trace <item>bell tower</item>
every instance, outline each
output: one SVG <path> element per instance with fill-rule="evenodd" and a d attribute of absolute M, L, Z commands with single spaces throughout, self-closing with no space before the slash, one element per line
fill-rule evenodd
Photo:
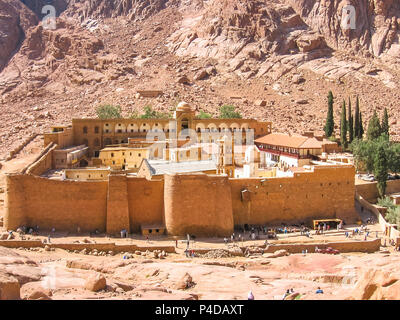
<path fill-rule="evenodd" d="M 185 102 L 180 102 L 178 105 L 174 114 L 174 117 L 176 121 L 176 125 L 177 135 L 179 137 L 182 131 L 186 129 L 194 129 L 193 120 L 195 116 L 195 112 L 190 106 L 190 105 Z"/>
<path fill-rule="evenodd" d="M 217 140 L 218 145 L 217 168 L 217 174 L 220 175 L 225 174 L 232 178 L 233 178 L 235 173 L 234 154 L 234 141 L 231 137 L 230 140 L 227 136 L 223 136 L 221 139 Z"/>

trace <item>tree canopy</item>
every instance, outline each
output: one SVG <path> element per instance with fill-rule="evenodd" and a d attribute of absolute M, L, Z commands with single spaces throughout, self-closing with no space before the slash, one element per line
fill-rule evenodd
<path fill-rule="evenodd" d="M 162 112 L 155 111 L 151 106 L 145 106 L 144 108 L 144 112 L 142 115 L 138 116 L 138 118 L 143 119 L 167 119 L 171 118 L 171 114 L 170 113 Z"/>
<path fill-rule="evenodd" d="M 204 110 L 200 110 L 200 111 L 197 117 L 200 119 L 208 119 L 212 118 L 212 115 L 203 111 Z"/>
<path fill-rule="evenodd" d="M 367 136 L 368 140 L 373 140 L 378 138 L 381 136 L 382 130 L 380 122 L 377 114 L 376 111 L 375 111 L 371 119 L 370 119 L 367 131 Z"/>
<path fill-rule="evenodd" d="M 224 105 L 220 107 L 220 113 L 219 118 L 224 119 L 241 119 L 242 117 L 241 113 L 234 110 L 236 110 L 235 106 L 231 105 Z"/>
<path fill-rule="evenodd" d="M 117 119 L 121 118 L 121 108 L 120 106 L 106 105 L 102 105 L 97 108 L 96 111 L 98 118 L 103 119 Z"/>
<path fill-rule="evenodd" d="M 341 144 L 344 149 L 347 148 L 347 133 L 348 125 L 346 117 L 346 104 L 344 100 L 343 101 L 341 116 L 340 128 L 341 130 Z"/>
<path fill-rule="evenodd" d="M 329 91 L 328 98 L 328 109 L 326 123 L 324 128 L 325 134 L 327 138 L 331 137 L 334 131 L 334 120 L 333 107 L 334 99 L 332 91 Z"/>

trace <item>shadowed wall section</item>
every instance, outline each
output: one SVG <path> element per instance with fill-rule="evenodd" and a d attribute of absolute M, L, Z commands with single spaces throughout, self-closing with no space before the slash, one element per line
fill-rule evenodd
<path fill-rule="evenodd" d="M 140 227 L 144 225 L 164 225 L 164 181 L 150 181 L 143 178 L 128 178 L 127 180 L 128 192 L 129 216 L 131 232 L 140 232 Z"/>

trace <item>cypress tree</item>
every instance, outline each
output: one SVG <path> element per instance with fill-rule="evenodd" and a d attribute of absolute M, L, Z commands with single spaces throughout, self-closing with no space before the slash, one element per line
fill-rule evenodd
<path fill-rule="evenodd" d="M 354 137 L 356 138 L 360 138 L 360 120 L 359 103 L 359 97 L 357 96 L 355 111 L 354 120 Z"/>
<path fill-rule="evenodd" d="M 348 127 L 346 116 L 346 107 L 345 100 L 343 100 L 343 102 L 341 116 L 340 128 L 341 132 L 341 144 L 343 148 L 343 149 L 347 148 L 347 125 Z"/>
<path fill-rule="evenodd" d="M 374 173 L 375 177 L 377 180 L 377 186 L 379 194 L 381 198 L 385 196 L 386 188 L 387 184 L 388 168 L 388 162 L 386 153 L 383 144 L 379 144 L 375 157 L 374 162 Z"/>
<path fill-rule="evenodd" d="M 389 118 L 387 110 L 385 107 L 384 112 L 381 125 L 381 134 L 387 134 L 385 135 L 389 136 Z"/>
<path fill-rule="evenodd" d="M 348 122 L 349 140 L 349 141 L 351 144 L 354 138 L 354 121 L 352 113 L 351 103 L 351 99 L 349 97 L 349 105 L 348 118 L 349 116 Z"/>
<path fill-rule="evenodd" d="M 334 131 L 334 123 L 333 106 L 334 100 L 333 96 L 332 91 L 329 91 L 328 98 L 328 110 L 326 122 L 324 129 L 326 137 L 328 138 L 331 137 Z"/>
<path fill-rule="evenodd" d="M 374 140 L 378 138 L 381 134 L 382 131 L 379 119 L 377 115 L 376 111 L 375 111 L 372 118 L 370 119 L 367 132 L 367 136 L 368 140 Z"/>
<path fill-rule="evenodd" d="M 362 116 L 361 112 L 359 112 L 359 139 L 361 139 L 362 141 L 364 133 L 364 129 L 363 125 Z"/>

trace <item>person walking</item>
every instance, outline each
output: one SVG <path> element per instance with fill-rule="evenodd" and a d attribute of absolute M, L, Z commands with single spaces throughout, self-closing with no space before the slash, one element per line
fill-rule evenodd
<path fill-rule="evenodd" d="M 285 300 L 287 296 L 289 296 L 291 294 L 289 289 L 288 288 L 286 292 L 283 296 L 283 299 L 281 300 Z"/>
<path fill-rule="evenodd" d="M 248 300 L 254 300 L 254 296 L 251 290 L 250 291 L 248 294 Z"/>

